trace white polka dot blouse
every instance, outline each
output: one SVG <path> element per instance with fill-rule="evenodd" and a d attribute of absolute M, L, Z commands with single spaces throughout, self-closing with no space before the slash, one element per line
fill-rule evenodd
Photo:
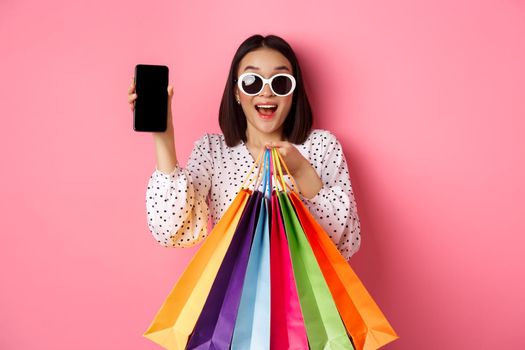
<path fill-rule="evenodd" d="M 149 229 L 158 243 L 165 247 L 189 247 L 201 242 L 208 235 L 208 218 L 213 228 L 234 198 L 255 162 L 244 142 L 240 142 L 237 146 L 227 147 L 223 134 L 205 134 L 195 142 L 186 167 L 176 166 L 174 170 L 167 175 L 156 168 L 149 179 L 146 192 L 146 205 L 148 225 Z M 360 248 L 360 224 L 346 160 L 339 142 L 333 134 L 325 130 L 314 129 L 303 144 L 295 145 L 302 155 L 310 161 L 323 183 L 323 187 L 316 196 L 310 199 L 302 198 L 307 208 L 328 234 L 347 261 Z M 291 185 L 291 179 L 285 174 L 285 181 Z"/>

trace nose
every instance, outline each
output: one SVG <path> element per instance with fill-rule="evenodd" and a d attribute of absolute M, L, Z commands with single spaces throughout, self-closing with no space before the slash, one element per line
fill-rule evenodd
<path fill-rule="evenodd" d="M 265 83 L 263 86 L 263 90 L 261 91 L 260 95 L 265 96 L 269 96 L 273 95 L 273 93 L 270 87 L 269 83 Z"/>

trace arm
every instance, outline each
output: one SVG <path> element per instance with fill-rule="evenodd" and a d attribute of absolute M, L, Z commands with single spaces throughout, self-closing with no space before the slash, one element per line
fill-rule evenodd
<path fill-rule="evenodd" d="M 348 260 L 354 254 L 359 250 L 360 244 L 360 221 L 358 215 L 357 209 L 346 160 L 339 142 L 333 134 L 327 132 L 327 137 L 325 142 L 325 152 L 322 156 L 322 160 L 320 164 L 317 168 L 322 182 L 322 186 L 316 195 L 311 198 L 303 197 L 303 201 L 309 209 L 312 214 L 325 230 L 337 246 L 342 255 Z"/>
<path fill-rule="evenodd" d="M 172 120 L 171 102 L 173 94 L 173 87 L 169 84 L 168 89 L 167 128 L 165 132 L 153 132 L 156 151 L 156 168 L 149 180 L 146 195 L 146 202 L 148 226 L 158 243 L 166 247 L 179 247 L 195 245 L 207 235 L 207 227 L 208 207 L 206 201 L 207 194 L 209 190 L 210 177 L 212 166 L 197 144 L 194 149 L 188 163 L 188 170 L 180 167 L 177 161 L 174 138 L 174 130 Z M 131 110 L 134 110 L 136 97 L 134 80 L 132 78 L 128 93 L 128 100 Z M 198 179 L 194 184 L 193 178 Z"/>
<path fill-rule="evenodd" d="M 305 165 L 298 170 L 293 176 L 302 196 L 307 199 L 311 199 L 323 188 L 323 183 L 321 179 L 314 169 L 308 161 L 306 161 Z"/>
<path fill-rule="evenodd" d="M 177 164 L 171 172 L 167 173 L 162 170 L 159 163 L 149 180 L 146 195 L 146 202 L 148 226 L 158 243 L 166 247 L 186 247 L 195 245 L 207 236 L 207 226 L 209 209 L 207 199 L 210 186 L 213 166 L 209 153 L 209 137 L 205 136 L 196 142 L 185 169 Z"/>

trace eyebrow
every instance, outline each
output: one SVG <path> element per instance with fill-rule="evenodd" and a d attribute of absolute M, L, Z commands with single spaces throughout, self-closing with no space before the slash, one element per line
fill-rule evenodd
<path fill-rule="evenodd" d="M 279 66 L 274 68 L 274 70 L 283 70 L 290 71 L 288 67 L 283 65 L 284 66 Z M 245 67 L 244 71 L 245 71 L 249 69 L 259 70 L 259 68 L 254 66 L 248 65 L 250 66 Z"/>

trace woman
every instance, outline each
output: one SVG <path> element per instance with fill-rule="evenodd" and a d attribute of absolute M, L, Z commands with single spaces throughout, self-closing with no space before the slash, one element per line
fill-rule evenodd
<path fill-rule="evenodd" d="M 346 161 L 340 144 L 332 133 L 322 130 L 312 130 L 312 113 L 304 87 L 302 74 L 297 58 L 289 44 L 278 36 L 253 35 L 241 44 L 232 61 L 219 112 L 219 123 L 223 134 L 206 134 L 196 141 L 185 169 L 178 165 L 175 148 L 171 108 L 172 86 L 168 86 L 168 130 L 154 133 L 157 166 L 149 180 L 146 195 L 148 226 L 158 243 L 167 247 L 186 247 L 195 245 L 207 236 L 208 214 L 213 226 L 217 223 L 231 202 L 258 156 L 268 145 L 277 147 L 297 185 L 306 206 L 329 235 L 345 258 L 349 259 L 360 247 L 360 225 Z M 128 100 L 133 110 L 136 97 L 133 82 L 128 92 Z"/>

